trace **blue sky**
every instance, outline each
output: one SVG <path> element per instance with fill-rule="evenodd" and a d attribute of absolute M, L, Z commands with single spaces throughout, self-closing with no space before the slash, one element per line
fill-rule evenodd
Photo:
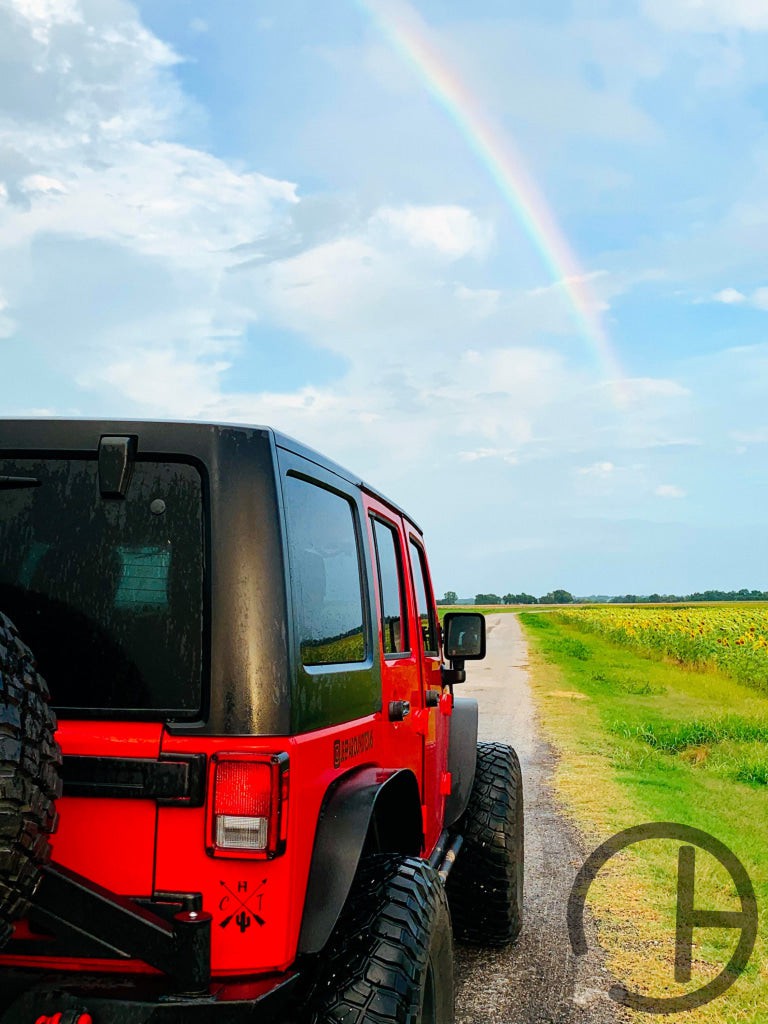
<path fill-rule="evenodd" d="M 426 530 L 436 591 L 643 593 L 768 586 L 765 569 L 768 429 L 768 7 L 763 0 L 582 0 L 378 3 L 382 12 L 417 19 L 446 66 L 520 155 L 569 241 L 622 371 L 618 386 L 576 324 L 565 292 L 459 125 L 355 0 L 199 3 L 188 0 L 0 0 L 0 414 L 180 418 L 267 423 L 296 436 L 365 476 L 413 513 Z"/>

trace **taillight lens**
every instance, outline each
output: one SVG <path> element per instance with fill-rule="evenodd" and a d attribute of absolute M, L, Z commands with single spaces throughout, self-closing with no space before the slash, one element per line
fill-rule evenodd
<path fill-rule="evenodd" d="M 272 799 L 272 779 L 269 765 L 251 762 L 223 761 L 217 765 L 214 796 L 215 842 L 217 846 L 228 849 L 235 848 L 266 851 L 268 844 L 268 832 Z"/>
<path fill-rule="evenodd" d="M 287 772 L 288 759 L 286 754 L 268 755 L 228 754 L 215 754 L 212 758 L 212 778 L 211 853 L 220 856 L 252 856 L 271 857 L 283 851 L 286 830 Z"/>

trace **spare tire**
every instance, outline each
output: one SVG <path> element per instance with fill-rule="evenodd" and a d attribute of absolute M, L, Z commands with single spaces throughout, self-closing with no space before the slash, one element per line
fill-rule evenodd
<path fill-rule="evenodd" d="M 0 946 L 10 938 L 13 922 L 25 914 L 41 878 L 40 868 L 49 861 L 51 849 L 49 837 L 56 827 L 55 800 L 61 795 L 61 753 L 55 738 L 56 718 L 49 704 L 49 692 L 45 681 L 36 670 L 33 654 L 20 638 L 14 624 L 0 611 Z"/>

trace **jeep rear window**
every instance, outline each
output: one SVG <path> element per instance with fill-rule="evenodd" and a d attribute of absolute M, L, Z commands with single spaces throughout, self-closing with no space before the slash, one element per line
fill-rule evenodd
<path fill-rule="evenodd" d="M 65 717 L 99 714 L 117 717 L 194 717 L 201 708 L 203 576 L 203 512 L 201 478 L 196 468 L 188 464 L 135 461 L 125 498 L 105 498 L 100 495 L 97 461 L 80 459 L 0 459 L 0 609 L 15 622 L 49 684 L 54 707 Z"/>

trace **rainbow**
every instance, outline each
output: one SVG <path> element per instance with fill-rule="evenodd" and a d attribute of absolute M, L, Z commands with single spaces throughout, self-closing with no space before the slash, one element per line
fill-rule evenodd
<path fill-rule="evenodd" d="M 489 173 L 543 259 L 553 278 L 553 285 L 566 295 L 575 323 L 599 362 L 602 374 L 611 384 L 617 401 L 624 398 L 624 376 L 617 356 L 602 323 L 600 302 L 589 286 L 597 273 L 584 272 L 541 190 L 529 173 L 511 141 L 486 113 L 479 99 L 458 75 L 438 48 L 421 18 L 409 5 L 398 0 L 356 0 L 357 5 L 370 16 L 376 26 L 393 47 L 416 72 L 428 90 L 459 127 L 471 148 Z"/>

